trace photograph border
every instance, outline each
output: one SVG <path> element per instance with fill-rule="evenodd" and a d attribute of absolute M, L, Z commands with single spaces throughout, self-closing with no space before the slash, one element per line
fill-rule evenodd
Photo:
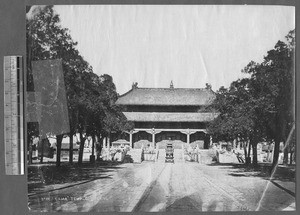
<path fill-rule="evenodd" d="M 69 5 L 110 4 L 119 5 L 123 4 L 132 5 L 138 4 L 153 5 L 170 5 L 174 4 L 179 5 L 251 5 L 276 5 L 295 6 L 296 40 L 296 44 L 300 44 L 298 33 L 299 25 L 297 21 L 300 17 L 298 10 L 300 6 L 300 1 L 270 0 L 261 1 L 257 0 L 246 1 L 226 0 L 221 1 L 215 0 L 178 0 L 174 1 L 162 0 L 122 0 L 46 0 L 2 0 L 0 4 L 0 17 L 1 23 L 0 27 L 1 31 L 0 38 L 0 61 L 2 70 L 0 77 L 0 103 L 3 104 L 3 61 L 4 56 L 13 55 L 19 55 L 23 56 L 24 68 L 26 68 L 26 30 L 25 25 L 26 5 Z M 0 205 L 2 214 L 37 214 L 28 210 L 27 185 L 27 162 L 25 162 L 25 175 L 15 176 L 11 176 L 5 175 L 5 163 L 4 144 L 0 144 Z M 300 60 L 296 60 L 295 79 L 296 117 L 296 140 L 300 140 L 300 130 L 298 125 L 300 121 L 298 118 L 299 111 L 297 107 L 300 101 L 299 94 L 299 88 L 296 83 L 300 83 L 299 66 Z M 299 213 L 299 194 L 300 192 L 298 183 L 300 171 L 296 167 L 296 205 L 298 210 L 290 212 L 280 211 L 259 211 L 254 213 L 261 214 L 295 214 Z M 0 107 L 0 142 L 4 143 L 4 126 L 3 121 L 4 117 L 2 104 Z M 233 212 L 231 213 L 250 214 L 254 212 L 241 212 Z M 299 146 L 297 142 L 296 151 L 298 155 L 300 152 Z M 60 214 L 57 212 L 48 213 L 42 212 L 38 214 Z M 296 166 L 300 164 L 300 156 L 297 157 Z M 295 59 L 299 56 L 299 50 L 297 47 Z M 113 212 L 111 213 L 100 213 L 103 214 L 118 214 L 121 212 Z M 209 214 L 220 214 L 220 212 L 209 212 Z M 71 214 L 83 214 L 83 212 L 77 212 Z M 171 214 L 182 214 L 182 212 L 175 212 Z M 25 142 L 25 153 L 27 150 L 27 145 Z M 98 213 L 87 213 L 90 214 L 100 214 Z M 160 212 L 157 214 L 166 214 Z M 25 132 L 25 140 L 27 139 Z"/>

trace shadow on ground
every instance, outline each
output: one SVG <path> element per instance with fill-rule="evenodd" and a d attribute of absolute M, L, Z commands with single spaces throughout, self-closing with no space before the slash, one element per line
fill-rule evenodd
<path fill-rule="evenodd" d="M 225 202 L 220 201 L 216 200 L 211 200 L 208 204 L 204 204 L 201 198 L 198 197 L 196 201 L 196 197 L 192 195 L 188 195 L 176 200 L 166 208 L 166 212 L 174 212 L 179 211 L 198 212 L 205 211 L 209 212 L 216 211 L 230 211 L 234 210 L 233 206 L 233 202 L 232 200 L 228 200 Z M 241 207 L 237 209 L 241 210 L 239 211 L 244 211 L 249 210 L 245 207 L 243 208 Z"/>
<path fill-rule="evenodd" d="M 226 170 L 228 175 L 236 177 L 259 177 L 270 182 L 277 187 L 295 198 L 295 189 L 290 190 L 281 185 L 281 184 L 286 182 L 289 183 L 291 182 L 294 183 L 296 182 L 295 175 L 296 166 L 294 165 L 282 166 L 284 165 L 278 165 L 274 172 L 272 174 L 272 166 L 271 164 L 261 163 L 256 166 L 241 164 L 224 163 L 220 164 L 221 163 L 215 163 L 213 164 L 209 164 L 209 166 L 221 166 L 220 168 Z"/>
<path fill-rule="evenodd" d="M 43 190 L 46 186 L 53 185 L 61 185 L 65 184 L 64 188 L 70 187 L 89 182 L 95 180 L 107 178 L 110 178 L 109 173 L 117 170 L 124 167 L 119 167 L 120 163 L 107 162 L 101 161 L 102 162 L 90 163 L 84 163 L 79 166 L 77 163 L 72 164 L 66 163 L 62 163 L 60 167 L 56 167 L 54 163 L 31 165 L 28 166 L 28 192 L 29 194 L 38 192 Z M 57 190 L 61 188 L 55 189 Z"/>
<path fill-rule="evenodd" d="M 212 164 L 206 164 L 209 166 L 223 166 L 220 168 L 228 170 L 228 175 L 229 175 L 237 177 L 259 177 L 264 178 L 269 180 L 271 176 L 272 173 L 271 164 L 261 163 L 256 166 L 241 164 L 225 163 L 214 163 Z M 287 166 L 278 165 L 272 177 L 272 180 L 286 181 L 295 182 L 295 165 Z"/>

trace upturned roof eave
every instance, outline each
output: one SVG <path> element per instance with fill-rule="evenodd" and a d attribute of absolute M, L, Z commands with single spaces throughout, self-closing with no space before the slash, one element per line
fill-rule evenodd
<path fill-rule="evenodd" d="M 136 105 L 141 106 L 203 106 L 201 107 L 205 106 L 209 106 L 212 104 L 158 104 L 150 103 L 146 104 L 136 103 L 123 103 L 123 102 L 121 103 L 117 101 L 116 103 L 117 105 L 136 106 Z"/>

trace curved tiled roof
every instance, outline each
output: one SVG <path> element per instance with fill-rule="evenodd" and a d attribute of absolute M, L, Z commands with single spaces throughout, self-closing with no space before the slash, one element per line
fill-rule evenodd
<path fill-rule="evenodd" d="M 115 104 L 124 105 L 167 105 L 182 106 L 191 105 L 195 106 L 208 105 L 212 103 L 215 98 L 215 94 L 212 90 L 203 88 L 134 88 L 119 97 Z"/>
<path fill-rule="evenodd" d="M 217 117 L 219 113 L 206 113 L 208 112 L 199 113 L 183 112 L 185 113 L 179 112 L 129 112 L 123 112 L 126 117 L 129 121 L 142 122 L 207 122 L 211 121 Z"/>

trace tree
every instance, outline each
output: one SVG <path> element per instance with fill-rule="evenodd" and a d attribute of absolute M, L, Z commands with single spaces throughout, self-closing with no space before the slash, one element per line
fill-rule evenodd
<path fill-rule="evenodd" d="M 46 6 L 32 18 L 27 20 L 26 24 L 27 52 L 27 91 L 35 91 L 35 85 L 39 83 L 34 83 L 32 68 L 32 62 L 34 61 L 56 59 L 62 59 L 63 73 L 67 95 L 67 100 L 71 131 L 74 135 L 78 123 L 77 116 L 77 108 L 78 92 L 80 89 L 80 76 L 83 71 L 91 71 L 91 67 L 83 59 L 76 48 L 77 43 L 73 41 L 66 28 L 61 28 L 59 17 L 53 10 L 53 6 Z M 61 144 L 62 137 L 58 136 L 57 139 L 57 154 L 60 155 L 59 151 Z M 59 156 L 58 157 L 57 164 L 59 167 L 60 163 Z"/>
<path fill-rule="evenodd" d="M 39 104 L 41 111 L 41 115 L 39 121 L 39 134 L 41 139 L 42 151 L 43 153 L 45 142 L 48 142 L 47 138 L 50 136 L 57 135 L 57 160 L 59 166 L 60 158 L 60 140 L 62 140 L 62 135 L 63 135 L 69 132 L 69 126 L 66 95 L 61 60 L 48 60 L 46 61 L 32 61 L 32 69 L 35 85 L 35 90 L 39 93 L 41 98 Z M 43 156 L 42 152 L 41 163 Z"/>
<path fill-rule="evenodd" d="M 232 82 L 228 90 L 222 86 L 217 93 L 217 98 L 213 105 L 221 114 L 210 124 L 209 129 L 210 133 L 220 140 L 231 140 L 237 137 L 249 141 L 253 149 L 253 164 L 257 164 L 257 151 L 256 146 L 259 141 L 274 141 L 275 145 L 273 163 L 274 168 L 278 161 L 280 141 L 285 143 L 295 122 L 294 111 L 294 54 L 295 43 L 293 30 L 286 36 L 287 44 L 279 40 L 274 48 L 268 52 L 261 64 L 252 61 L 241 71 L 250 75 L 250 78 L 246 78 Z M 287 164 L 288 147 L 285 147 L 285 161 Z"/>
<path fill-rule="evenodd" d="M 67 114 L 63 110 L 64 115 L 68 118 L 69 124 L 70 147 L 69 162 L 73 162 L 73 134 L 80 133 L 80 139 L 79 158 L 78 163 L 82 163 L 84 143 L 88 136 L 93 136 L 93 143 L 96 135 L 98 137 L 108 136 L 113 131 L 118 133 L 131 128 L 131 124 L 127 122 L 126 118 L 122 113 L 119 107 L 115 103 L 118 97 L 112 77 L 106 74 L 99 76 L 94 73 L 92 67 L 85 61 L 76 48 L 77 44 L 70 35 L 68 29 L 61 27 L 59 17 L 54 11 L 52 6 L 45 6 L 31 18 L 27 20 L 26 24 L 27 52 L 27 91 L 36 91 L 40 86 L 49 84 L 51 86 L 56 83 L 49 83 L 41 78 L 35 78 L 32 70 L 34 62 L 38 62 L 42 60 L 53 60 L 60 59 L 62 65 L 63 77 L 66 97 Z M 44 129 L 44 133 L 56 134 L 59 132 L 54 132 L 59 128 L 58 123 L 61 119 L 57 117 L 50 118 L 51 123 Z M 59 133 L 56 138 L 57 140 L 57 166 L 60 166 L 60 155 L 61 143 L 64 133 Z M 57 111 L 48 111 L 48 115 L 57 116 Z M 44 74 L 36 74 L 41 76 Z"/>
<path fill-rule="evenodd" d="M 295 74 L 294 65 L 295 31 L 292 29 L 286 37 L 287 42 L 278 41 L 272 50 L 268 51 L 267 56 L 264 57 L 264 61 L 259 65 L 253 69 L 244 72 L 250 73 L 253 81 L 253 88 L 260 100 L 264 104 L 269 104 L 264 108 L 267 108 L 264 114 L 267 136 L 268 139 L 273 139 L 275 143 L 273 163 L 273 167 L 277 164 L 279 155 L 279 146 L 281 141 L 285 143 L 292 127 L 295 121 L 294 112 L 295 103 L 294 102 L 294 72 Z M 285 148 L 285 163 L 287 163 L 287 148 Z"/>
<path fill-rule="evenodd" d="M 253 160 L 254 164 L 257 164 L 256 149 L 257 142 L 261 137 L 261 130 L 259 126 L 257 121 L 256 112 L 258 108 L 253 104 L 255 103 L 250 91 L 249 86 L 251 83 L 250 79 L 245 78 L 240 80 L 235 81 L 230 85 L 229 89 L 222 87 L 220 89 L 217 93 L 217 97 L 212 106 L 221 114 L 209 125 L 208 130 L 211 135 L 214 136 L 215 140 L 221 141 L 232 142 L 236 139 L 238 139 L 244 143 L 245 155 L 247 164 L 249 163 L 250 151 L 250 146 L 247 154 L 246 145 L 247 141 L 253 148 L 254 159 Z"/>

